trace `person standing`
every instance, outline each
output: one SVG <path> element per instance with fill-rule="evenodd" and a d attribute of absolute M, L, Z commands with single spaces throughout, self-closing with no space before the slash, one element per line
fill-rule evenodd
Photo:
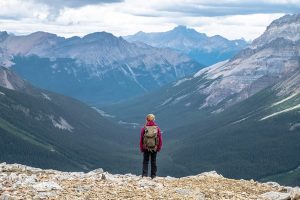
<path fill-rule="evenodd" d="M 141 128 L 140 145 L 140 150 L 143 154 L 143 162 L 142 177 L 147 177 L 148 175 L 148 170 L 149 160 L 151 157 L 151 177 L 152 179 L 156 177 L 157 168 L 156 159 L 157 153 L 161 150 L 162 146 L 162 137 L 160 128 L 156 125 L 155 121 L 155 117 L 154 114 L 148 114 L 146 117 L 146 123 L 142 129 Z"/>

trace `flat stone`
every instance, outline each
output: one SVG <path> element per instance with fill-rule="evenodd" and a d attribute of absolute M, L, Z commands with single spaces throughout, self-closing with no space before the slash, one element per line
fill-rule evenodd
<path fill-rule="evenodd" d="M 266 182 L 265 184 L 272 187 L 280 187 L 280 185 L 276 182 Z"/>
<path fill-rule="evenodd" d="M 8 194 L 3 194 L 0 196 L 0 200 L 16 200 L 16 198 L 12 196 L 11 196 Z"/>
<path fill-rule="evenodd" d="M 184 196 L 189 195 L 191 194 L 191 190 L 185 189 L 177 189 L 176 192 L 177 193 Z"/>
<path fill-rule="evenodd" d="M 146 179 L 142 179 L 137 182 L 138 186 L 145 188 L 163 188 L 163 185 L 160 183 L 158 183 L 154 181 Z"/>
<path fill-rule="evenodd" d="M 208 172 L 204 172 L 198 175 L 200 176 L 211 177 L 218 178 L 222 178 L 223 176 L 219 174 L 215 171 L 212 171 Z"/>
<path fill-rule="evenodd" d="M 53 192 L 39 192 L 35 197 L 34 195 L 34 199 L 46 199 L 53 198 L 57 197 L 57 193 L 52 191 Z"/>
<path fill-rule="evenodd" d="M 102 168 L 98 168 L 98 169 L 93 170 L 87 173 L 90 174 L 95 173 L 96 174 L 100 174 L 104 173 L 104 170 Z"/>
<path fill-rule="evenodd" d="M 199 192 L 197 195 L 197 200 L 206 200 L 205 195 L 203 193 Z"/>
<path fill-rule="evenodd" d="M 165 177 L 165 180 L 172 181 L 172 180 L 176 180 L 176 178 L 169 176 Z"/>
<path fill-rule="evenodd" d="M 293 188 L 290 193 L 290 196 L 292 200 L 300 200 L 300 188 L 298 187 L 294 188 Z"/>
<path fill-rule="evenodd" d="M 54 182 L 41 182 L 39 183 L 38 183 L 32 186 L 36 191 L 41 192 L 45 192 L 53 190 L 60 190 L 62 189 L 61 186 Z"/>
<path fill-rule="evenodd" d="M 271 191 L 273 192 L 268 192 L 261 195 L 259 196 L 267 200 L 288 200 L 290 199 L 290 195 L 289 193 L 285 193 L 277 192 Z"/>

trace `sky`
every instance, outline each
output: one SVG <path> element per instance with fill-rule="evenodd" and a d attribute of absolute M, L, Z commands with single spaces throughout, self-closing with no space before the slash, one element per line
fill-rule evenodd
<path fill-rule="evenodd" d="M 28 34 L 37 31 L 44 31 L 54 33 L 63 37 L 82 36 L 94 32 L 104 31 L 112 33 L 117 36 L 131 35 L 139 31 L 150 32 L 159 32 L 171 30 L 178 25 L 185 25 L 209 36 L 216 35 L 221 35 L 229 39 L 237 39 L 244 38 L 247 40 L 252 40 L 262 34 L 268 25 L 274 20 L 286 14 L 300 13 L 300 0 L 190 0 L 111 0 L 113 1 L 105 0 L 0 0 L 0 31 L 7 31 L 19 35 Z"/>

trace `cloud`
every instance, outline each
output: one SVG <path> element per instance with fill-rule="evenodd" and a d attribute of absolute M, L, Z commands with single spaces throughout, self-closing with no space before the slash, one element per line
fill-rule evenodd
<path fill-rule="evenodd" d="M 299 13 L 300 7 L 300 2 L 297 0 L 260 0 L 262 1 L 254 0 L 229 0 L 225 1 L 191 0 L 180 0 L 166 1 L 152 0 L 150 6 L 152 6 L 155 12 L 160 13 L 160 17 L 164 16 L 167 13 L 174 16 L 206 16 L 210 17 L 232 15 L 244 15 L 262 13 Z M 131 14 L 145 16 L 145 13 L 137 10 Z"/>
<path fill-rule="evenodd" d="M 21 0 L 0 0 L 0 26 L 2 30 L 6 30 L 18 34 L 26 34 L 37 31 L 45 31 L 68 37 L 76 35 L 81 36 L 92 32 L 103 31 L 110 32 L 118 36 L 133 34 L 139 31 L 150 32 L 160 32 L 170 30 L 179 24 L 194 28 L 200 32 L 210 35 L 214 35 L 218 34 L 226 37 L 230 39 L 245 38 L 251 40 L 260 35 L 271 22 L 287 13 L 292 13 L 295 9 L 299 10 L 300 0 L 225 0 L 221 1 L 195 0 L 153 0 L 149 1 L 133 0 L 128 0 L 124 1 L 116 0 L 111 1 L 105 0 L 32 0 L 25 1 Z M 286 12 L 275 12 L 280 8 Z"/>
<path fill-rule="evenodd" d="M 39 3 L 45 4 L 50 7 L 61 8 L 67 7 L 72 8 L 77 8 L 90 5 L 104 4 L 120 2 L 122 2 L 125 0 L 32 0 L 36 3 L 41 4 Z"/>
<path fill-rule="evenodd" d="M 11 0 L 0 0 L 0 19 L 12 19 L 16 20 L 29 19 L 44 19 L 49 15 L 49 11 L 47 6 L 43 5 L 37 5 L 29 1 Z"/>

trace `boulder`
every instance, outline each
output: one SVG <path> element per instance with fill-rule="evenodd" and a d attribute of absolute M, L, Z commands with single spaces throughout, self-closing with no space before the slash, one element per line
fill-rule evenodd
<path fill-rule="evenodd" d="M 36 191 L 41 192 L 46 192 L 54 190 L 62 190 L 61 186 L 54 182 L 42 182 L 38 183 L 32 186 Z"/>
<path fill-rule="evenodd" d="M 18 199 L 8 194 L 3 194 L 0 196 L 0 200 L 15 200 Z"/>
<path fill-rule="evenodd" d="M 298 187 L 294 188 L 293 188 L 290 193 L 290 196 L 292 200 L 300 200 L 300 188 Z"/>
<path fill-rule="evenodd" d="M 98 168 L 98 169 L 93 170 L 87 173 L 90 174 L 100 174 L 104 173 L 104 170 L 102 168 Z"/>
<path fill-rule="evenodd" d="M 271 191 L 273 192 L 268 192 L 261 195 L 259 196 L 262 198 L 268 200 L 290 200 L 290 194 L 288 193 L 277 192 Z"/>

